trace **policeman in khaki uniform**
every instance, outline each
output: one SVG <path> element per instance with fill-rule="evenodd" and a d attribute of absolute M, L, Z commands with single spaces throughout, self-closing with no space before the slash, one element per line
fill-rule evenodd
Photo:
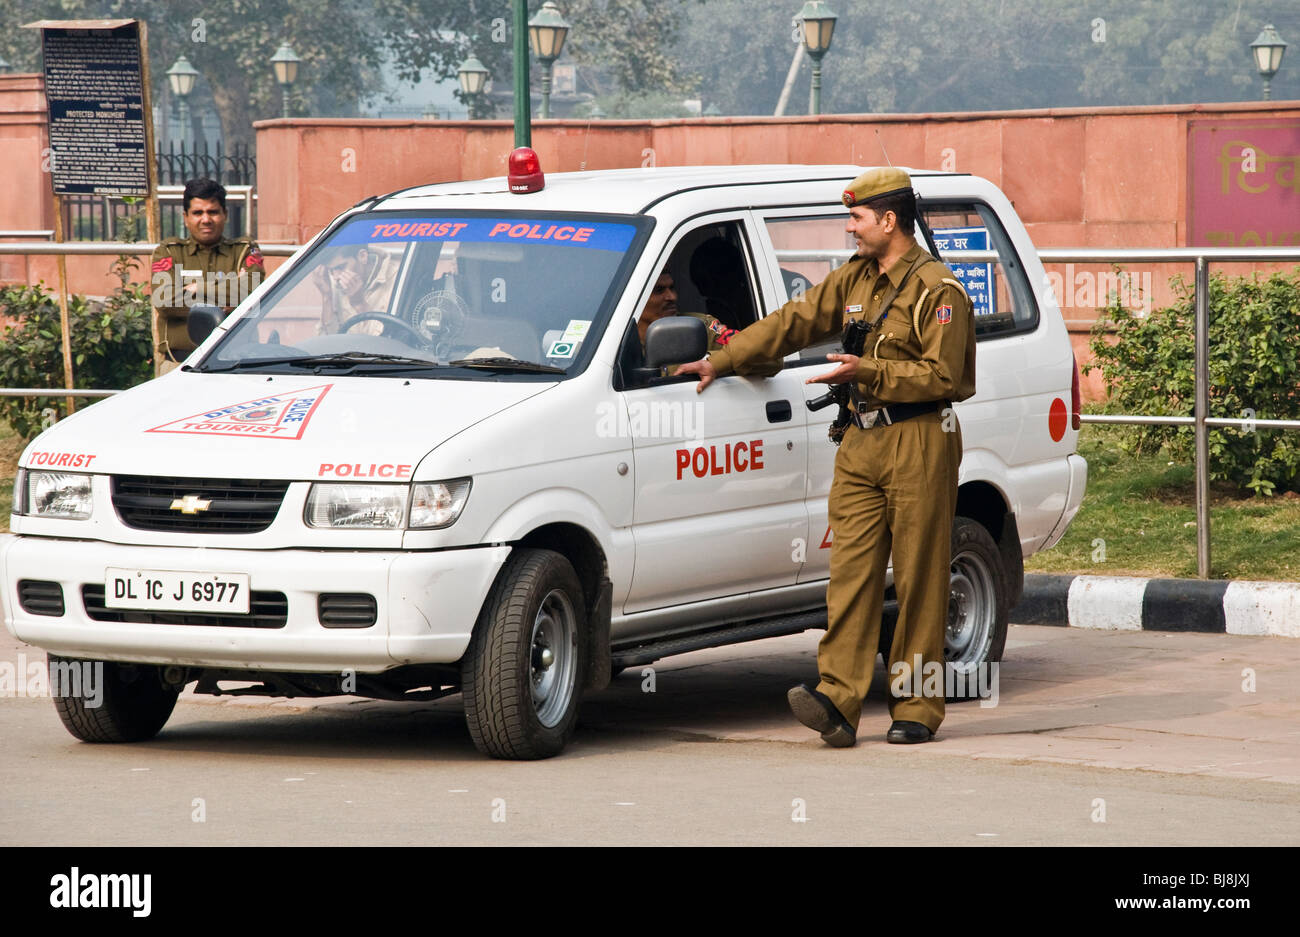
<path fill-rule="evenodd" d="M 183 218 L 189 237 L 164 239 L 152 255 L 151 298 L 157 320 L 158 347 L 155 351 L 155 360 L 160 374 L 172 369 L 195 348 L 186 330 L 189 307 L 197 303 L 217 304 L 229 312 L 260 284 L 265 275 L 262 253 L 256 243 L 248 237 L 224 238 L 223 233 L 227 218 L 225 188 L 212 180 L 200 179 L 187 181 L 183 197 Z"/>
<path fill-rule="evenodd" d="M 890 743 L 929 742 L 944 717 L 944 696 L 925 696 L 921 672 L 907 682 L 894 680 L 895 673 L 909 673 L 916 658 L 942 666 L 949 597 L 951 538 L 963 441 L 951 403 L 969 398 L 975 391 L 975 341 L 972 303 L 949 269 L 924 251 L 914 239 L 915 199 L 908 174 L 898 168 L 871 169 L 853 181 L 842 196 L 851 213 L 847 228 L 858 244 L 856 256 L 802 296 L 732 337 L 727 347 L 679 370 L 700 375 L 699 390 L 755 359 L 773 359 L 839 335 L 847 318 L 877 324 L 866 340 L 863 356 L 827 355 L 838 366 L 807 383 L 850 383 L 855 416 L 839 447 L 829 499 L 829 518 L 833 536 L 828 594 L 828 629 L 818 648 L 819 684 L 794 687 L 787 695 L 794 715 L 834 747 L 854 745 L 862 704 L 871 683 L 879 635 L 887 566 L 892 549 L 899 617 L 890 654 Z M 914 695 L 896 695 L 895 682 Z"/>

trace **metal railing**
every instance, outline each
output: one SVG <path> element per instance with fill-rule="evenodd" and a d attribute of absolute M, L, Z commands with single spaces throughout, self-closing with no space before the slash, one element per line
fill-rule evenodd
<path fill-rule="evenodd" d="M 1187 247 L 1146 249 L 1068 248 L 1047 248 L 1037 251 L 1040 262 L 1100 264 L 1135 263 L 1191 263 L 1195 265 L 1194 374 L 1194 416 L 1161 416 L 1134 414 L 1105 415 L 1083 414 L 1083 423 L 1104 424 L 1193 426 L 1194 432 L 1198 578 L 1209 579 L 1211 550 L 1209 504 L 1209 475 L 1208 434 L 1209 428 L 1246 427 L 1300 431 L 1300 419 L 1240 419 L 1209 416 L 1208 341 L 1209 276 L 1211 263 L 1239 262 L 1300 263 L 1300 247 L 1210 248 Z M 0 254 L 152 254 L 157 244 L 106 242 L 54 243 L 46 241 L 0 243 Z M 854 254 L 851 249 L 828 250 L 777 250 L 777 260 L 844 262 Z M 62 389 L 0 389 L 0 396 L 107 396 L 117 392 L 112 390 L 81 391 Z M 941 258 L 948 263 L 1000 262 L 1004 258 L 995 250 L 942 251 Z M 271 256 L 291 256 L 304 245 L 260 244 L 263 254 Z"/>

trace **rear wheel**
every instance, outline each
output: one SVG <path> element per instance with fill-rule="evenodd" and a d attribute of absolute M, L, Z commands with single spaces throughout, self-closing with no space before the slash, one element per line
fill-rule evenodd
<path fill-rule="evenodd" d="M 584 634 L 586 615 L 581 586 L 568 559 L 551 550 L 516 548 L 503 567 L 482 610 L 462 665 L 462 685 L 468 729 L 478 750 L 493 757 L 511 759 L 540 759 L 560 753 L 574 731 L 586 667 Z"/>
<path fill-rule="evenodd" d="M 47 655 L 53 692 L 56 669 L 66 675 L 72 667 L 79 671 L 80 692 L 72 696 L 63 691 L 54 696 L 56 710 L 66 729 L 81 741 L 114 743 L 142 741 L 153 737 L 159 732 L 173 711 L 180 689 L 162 681 L 162 668 L 151 665 L 84 660 Z M 66 691 L 67 680 L 59 680 Z"/>
<path fill-rule="evenodd" d="M 975 699 L 979 685 L 987 688 L 991 675 L 979 671 L 1001 660 L 1006 640 L 1009 614 L 1009 580 L 1001 554 L 987 528 L 972 519 L 959 516 L 954 519 L 948 617 L 945 634 L 945 659 L 959 678 L 952 700 Z"/>
<path fill-rule="evenodd" d="M 986 688 L 991 675 L 985 673 L 980 681 L 979 668 L 1001 660 L 1007 634 L 1009 611 L 1010 582 L 1001 553 L 991 535 L 983 525 L 968 517 L 956 516 L 953 523 L 948 612 L 945 628 L 945 660 L 962 679 L 954 681 L 949 690 L 958 690 L 949 700 L 975 699 L 981 681 Z M 882 622 L 879 649 L 888 664 L 897 615 L 886 614 Z"/>

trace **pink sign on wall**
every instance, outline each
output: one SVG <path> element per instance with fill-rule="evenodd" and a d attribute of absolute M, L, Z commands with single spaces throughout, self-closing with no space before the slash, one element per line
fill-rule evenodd
<path fill-rule="evenodd" d="M 1300 120 L 1275 119 L 1271 120 L 1200 120 L 1188 122 L 1188 200 L 1189 246 L 1300 246 Z"/>

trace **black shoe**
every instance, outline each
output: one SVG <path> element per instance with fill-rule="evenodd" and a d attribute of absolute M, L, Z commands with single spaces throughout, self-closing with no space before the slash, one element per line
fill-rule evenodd
<path fill-rule="evenodd" d="M 888 731 L 887 738 L 888 743 L 903 744 L 912 744 L 930 742 L 935 734 L 926 726 L 918 722 L 895 720 Z"/>
<path fill-rule="evenodd" d="M 834 747 L 852 747 L 856 741 L 856 732 L 828 697 L 805 684 L 801 684 L 788 691 L 787 697 L 792 712 L 801 723 L 818 732 L 826 743 Z"/>

